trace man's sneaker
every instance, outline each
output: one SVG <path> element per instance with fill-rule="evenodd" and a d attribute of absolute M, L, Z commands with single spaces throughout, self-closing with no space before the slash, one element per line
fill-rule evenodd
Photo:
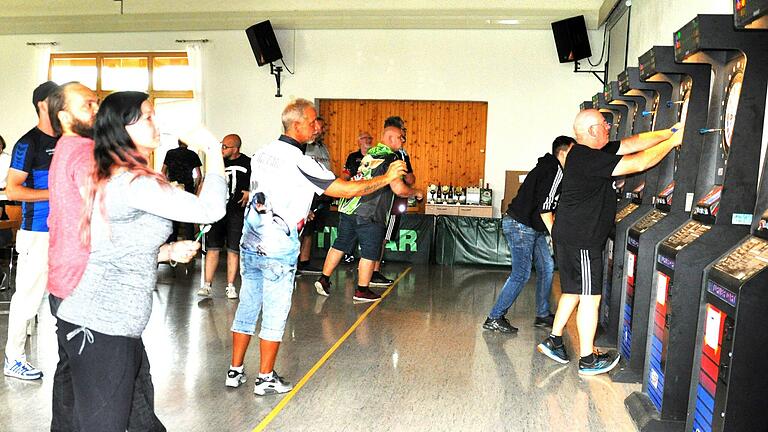
<path fill-rule="evenodd" d="M 612 370 L 620 361 L 620 356 L 617 352 L 602 353 L 596 352 L 594 355 L 594 361 L 591 363 L 587 363 L 580 359 L 579 364 L 579 369 L 578 374 L 590 376 L 606 373 Z"/>
<path fill-rule="evenodd" d="M 364 290 L 356 289 L 353 299 L 354 300 L 362 302 L 372 302 L 380 300 L 381 296 L 375 293 L 367 288 L 362 289 Z"/>
<path fill-rule="evenodd" d="M 226 386 L 236 388 L 242 384 L 246 382 L 246 377 L 245 372 L 239 372 L 235 370 L 231 369 L 227 372 L 227 377 L 225 383 Z"/>
<path fill-rule="evenodd" d="M 238 298 L 238 294 L 236 289 L 234 285 L 230 284 L 228 284 L 226 288 L 226 294 L 227 298 L 232 299 L 236 299 Z"/>
<path fill-rule="evenodd" d="M 299 262 L 297 265 L 296 275 L 315 275 L 322 274 L 322 269 L 312 266 L 309 262 L 305 263 Z"/>
<path fill-rule="evenodd" d="M 388 286 L 393 285 L 394 281 L 385 277 L 382 273 L 378 271 L 374 271 L 372 277 L 370 281 L 370 286 Z"/>
<path fill-rule="evenodd" d="M 567 364 L 569 360 L 568 356 L 565 350 L 564 344 L 557 346 L 551 337 L 547 337 L 544 341 L 537 346 L 537 350 L 541 353 L 561 364 Z"/>
<path fill-rule="evenodd" d="M 554 314 L 549 314 L 548 316 L 544 317 L 536 317 L 534 322 L 534 326 L 537 327 L 547 327 L 551 328 L 553 326 L 554 320 Z"/>
<path fill-rule="evenodd" d="M 315 288 L 318 294 L 326 297 L 330 295 L 330 291 L 331 285 L 330 281 L 326 279 L 321 277 L 314 283 Z"/>
<path fill-rule="evenodd" d="M 5 356 L 4 363 L 4 375 L 24 380 L 35 380 L 43 378 L 43 372 L 36 368 L 27 361 L 25 356 L 17 359 L 10 360 Z"/>
<path fill-rule="evenodd" d="M 257 378 L 254 389 L 254 393 L 261 396 L 275 394 L 286 393 L 293 389 L 293 385 L 282 378 L 273 370 L 271 379 Z"/>
<path fill-rule="evenodd" d="M 351 254 L 344 254 L 342 261 L 349 264 L 349 263 L 353 263 L 355 260 L 355 256 Z"/>
<path fill-rule="evenodd" d="M 198 296 L 207 297 L 212 297 L 212 289 L 211 284 L 207 283 L 206 283 L 198 290 L 197 294 Z"/>
<path fill-rule="evenodd" d="M 502 333 L 515 333 L 519 330 L 510 324 L 508 320 L 504 317 L 502 317 L 497 319 L 487 318 L 483 325 L 483 328 L 488 330 L 501 332 Z"/>

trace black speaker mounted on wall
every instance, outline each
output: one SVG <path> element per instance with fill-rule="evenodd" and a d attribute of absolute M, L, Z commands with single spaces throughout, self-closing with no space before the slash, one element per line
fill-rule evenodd
<path fill-rule="evenodd" d="M 581 15 L 551 23 L 559 60 L 560 63 L 574 62 L 592 56 L 584 17 L 585 16 Z"/>
<path fill-rule="evenodd" d="M 258 65 L 263 66 L 270 63 L 270 73 L 275 76 L 277 87 L 277 91 L 275 97 L 281 97 L 281 75 L 283 68 L 280 66 L 276 66 L 272 63 L 283 58 L 282 54 L 270 21 L 268 20 L 255 24 L 246 29 L 246 34 Z"/>
<path fill-rule="evenodd" d="M 282 59 L 282 54 L 270 21 L 268 20 L 253 25 L 246 30 L 246 34 L 255 57 L 258 64 L 260 66 Z"/>

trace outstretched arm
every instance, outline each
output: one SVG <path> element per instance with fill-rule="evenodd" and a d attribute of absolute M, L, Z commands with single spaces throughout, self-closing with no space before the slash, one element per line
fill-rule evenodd
<path fill-rule="evenodd" d="M 338 178 L 331 183 L 329 187 L 325 189 L 324 194 L 332 197 L 349 198 L 359 196 L 367 195 L 388 185 L 405 174 L 406 168 L 404 161 L 395 161 L 389 165 L 387 172 L 383 175 L 375 177 L 369 180 L 349 181 Z"/>
<path fill-rule="evenodd" d="M 623 156 L 612 172 L 612 176 L 617 176 L 631 174 L 644 171 L 660 162 L 670 150 L 682 144 L 683 130 L 681 129 L 676 132 L 668 139 L 662 141 L 656 145 L 639 152 Z"/>
<path fill-rule="evenodd" d="M 670 139 L 676 131 L 682 129 L 681 124 L 677 124 L 672 127 L 673 128 L 656 131 L 647 132 L 625 138 L 621 140 L 620 147 L 617 154 L 622 155 L 626 155 L 642 151 L 655 146 L 663 141 Z"/>

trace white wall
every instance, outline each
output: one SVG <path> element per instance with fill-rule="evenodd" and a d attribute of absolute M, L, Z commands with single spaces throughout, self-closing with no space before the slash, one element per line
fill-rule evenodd
<path fill-rule="evenodd" d="M 632 0 L 630 31 L 630 37 L 627 60 L 629 66 L 638 66 L 638 57 L 648 51 L 653 45 L 673 45 L 673 33 L 681 28 L 690 21 L 698 14 L 733 14 L 733 0 L 681 0 L 671 1 L 649 0 Z"/>
<path fill-rule="evenodd" d="M 497 211 L 503 197 L 504 170 L 529 170 L 535 163 L 537 157 L 546 152 L 554 136 L 571 133 L 570 125 L 581 101 L 590 99 L 602 86 L 590 74 L 573 74 L 571 64 L 558 64 L 551 31 L 542 30 L 307 30 L 277 32 L 288 67 L 296 73 L 292 76 L 285 74 L 282 100 L 274 97 L 275 85 L 267 67 L 258 69 L 243 32 L 228 31 L 196 33 L 174 32 L 103 34 L 21 35 L 0 37 L 0 95 L 0 133 L 11 143 L 36 122 L 30 99 L 35 84 L 35 49 L 24 44 L 28 41 L 58 41 L 55 51 L 109 51 L 182 50 L 183 46 L 173 40 L 205 37 L 212 41 L 205 47 L 204 73 L 207 123 L 217 136 L 235 132 L 243 138 L 245 151 L 251 152 L 281 133 L 279 118 L 281 110 L 291 97 L 322 98 L 453 100 L 488 101 L 486 179 L 494 189 Z M 599 48 L 601 32 L 594 32 L 591 42 Z M 429 173 L 415 174 L 431 179 Z"/>

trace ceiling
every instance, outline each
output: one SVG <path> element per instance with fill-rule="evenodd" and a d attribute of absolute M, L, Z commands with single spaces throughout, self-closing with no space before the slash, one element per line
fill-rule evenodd
<path fill-rule="evenodd" d="M 240 30 L 268 18 L 276 29 L 491 29 L 496 28 L 549 29 L 551 22 L 577 15 L 585 15 L 588 28 L 596 29 L 619 0 L 380 0 L 374 1 L 356 0 L 148 0 L 100 0 L 0 0 L 0 34 L 40 34 L 152 31 Z M 500 23 L 499 20 L 517 20 L 511 24 Z"/>

